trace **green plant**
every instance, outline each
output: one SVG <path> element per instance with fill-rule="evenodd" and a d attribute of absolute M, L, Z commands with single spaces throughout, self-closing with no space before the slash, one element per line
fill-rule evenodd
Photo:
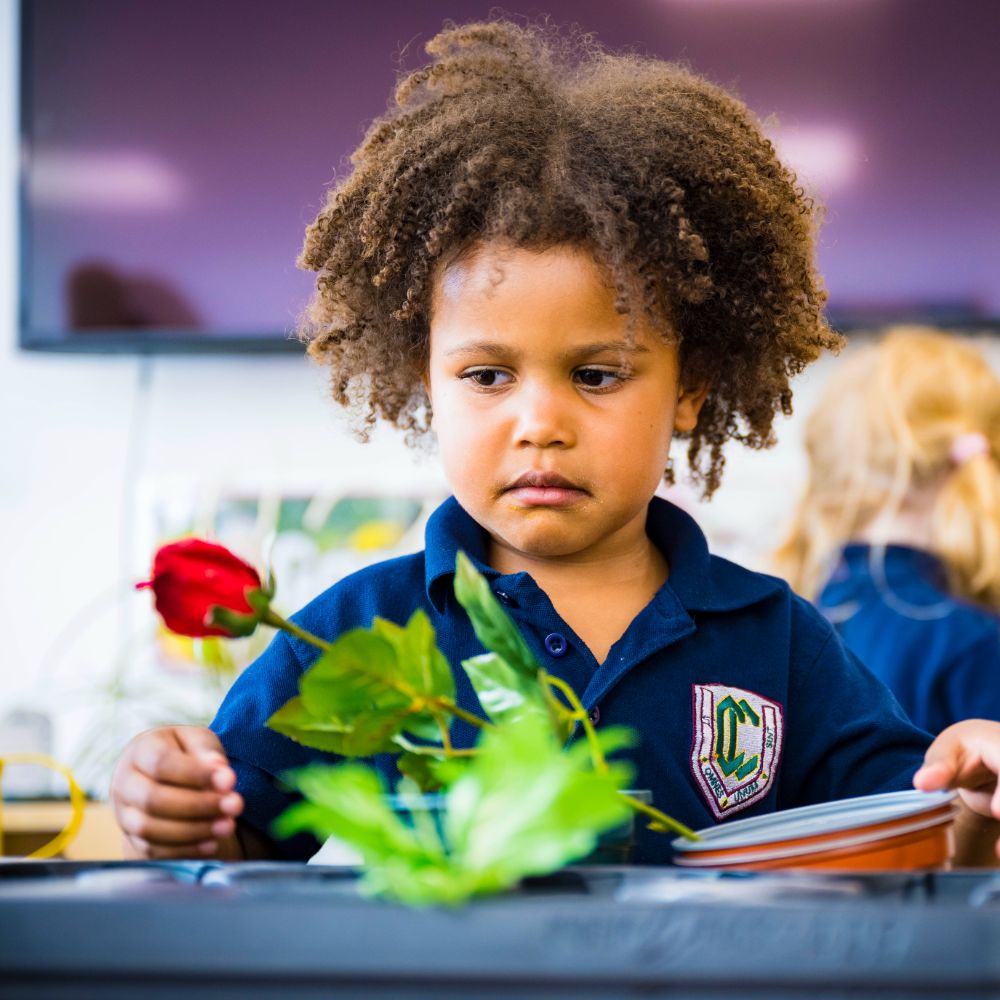
<path fill-rule="evenodd" d="M 322 838 L 333 835 L 359 849 L 365 863 L 363 885 L 368 891 L 412 903 L 453 902 L 515 884 L 522 876 L 550 871 L 591 852 L 600 833 L 621 824 L 631 810 L 649 815 L 652 829 L 694 837 L 693 832 L 651 806 L 624 793 L 633 772 L 628 764 L 607 761 L 607 754 L 630 744 L 632 732 L 620 727 L 596 732 L 571 686 L 541 668 L 485 580 L 462 553 L 458 554 L 454 590 L 488 652 L 462 662 L 488 720 L 470 714 L 456 704 L 452 670 L 437 646 L 428 617 L 419 609 L 403 627 L 377 618 L 370 629 L 353 629 L 329 644 L 287 622 L 288 629 L 323 652 L 301 679 L 298 694 L 270 718 L 267 725 L 302 744 L 350 757 L 396 753 L 403 797 L 443 789 L 445 812 L 440 827 L 415 808 L 409 826 L 388 806 L 384 783 L 374 768 L 362 764 L 314 765 L 283 777 L 306 798 L 278 818 L 273 831 L 282 837 L 307 830 Z M 449 727 L 456 716 L 479 728 L 482 735 L 474 748 L 454 748 Z M 579 725 L 586 740 L 562 747 Z"/>
<path fill-rule="evenodd" d="M 459 902 L 472 895 L 502 890 L 526 876 L 546 873 L 591 853 L 601 833 L 621 825 L 631 811 L 647 815 L 650 829 L 696 838 L 690 829 L 624 791 L 633 775 L 631 765 L 606 756 L 631 744 L 633 733 L 622 726 L 596 731 L 573 688 L 541 667 L 482 576 L 461 551 L 457 557 L 454 591 L 487 652 L 461 662 L 487 718 L 469 712 L 457 705 L 453 670 L 437 646 L 432 624 L 418 609 L 404 626 L 377 617 L 369 629 L 356 628 L 328 643 L 280 616 L 271 606 L 275 585 L 221 546 L 187 538 L 157 551 L 151 581 L 158 609 L 171 627 L 189 636 L 249 635 L 261 624 L 279 628 L 320 649 L 320 655 L 299 680 L 299 693 L 272 715 L 267 726 L 304 745 L 353 759 L 388 753 L 396 755 L 403 804 L 411 803 L 409 824 L 392 808 L 383 779 L 372 766 L 358 762 L 311 766 L 286 773 L 281 778 L 304 796 L 274 821 L 273 833 L 284 838 L 306 830 L 321 838 L 335 836 L 355 847 L 364 859 L 363 890 L 416 905 Z M 480 730 L 475 747 L 454 747 L 450 729 L 456 717 Z M 418 806 L 421 792 L 439 792 L 445 808 L 438 820 Z M 580 728 L 585 739 L 567 744 Z"/>

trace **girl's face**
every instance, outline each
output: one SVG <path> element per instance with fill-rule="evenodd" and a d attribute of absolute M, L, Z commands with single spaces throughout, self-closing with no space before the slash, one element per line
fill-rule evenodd
<path fill-rule="evenodd" d="M 626 550 L 645 529 L 646 506 L 662 479 L 673 431 L 694 428 L 705 391 L 688 392 L 679 385 L 678 349 L 645 324 L 638 327 L 633 346 L 627 343 L 628 320 L 614 309 L 615 294 L 589 252 L 568 244 L 538 252 L 490 243 L 437 275 L 434 287 L 427 382 L 445 474 L 459 503 L 490 535 L 494 545 L 527 559 L 591 560 Z"/>

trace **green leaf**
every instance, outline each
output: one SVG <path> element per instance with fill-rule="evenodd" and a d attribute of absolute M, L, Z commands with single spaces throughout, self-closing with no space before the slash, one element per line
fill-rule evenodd
<path fill-rule="evenodd" d="M 454 701 L 455 689 L 453 672 L 446 659 L 437 647 L 433 627 L 424 612 L 419 609 L 413 613 L 405 628 L 377 616 L 373 621 L 372 632 L 389 642 L 395 651 L 398 676 L 419 698 L 442 698 Z M 440 726 L 432 712 L 411 710 L 413 713 L 404 725 L 404 731 L 422 739 L 437 742 L 441 739 Z M 446 726 L 451 724 L 451 717 L 442 713 L 441 718 Z"/>
<path fill-rule="evenodd" d="M 414 671 L 401 662 L 397 647 L 407 647 L 413 641 L 390 631 L 405 632 L 397 626 L 381 621 L 379 630 L 355 629 L 341 635 L 302 676 L 299 685 L 302 702 L 313 718 L 334 720 L 341 730 L 354 733 L 347 752 L 357 755 L 395 749 L 391 743 L 392 737 L 402 731 L 423 739 L 434 740 L 440 737 L 440 730 L 435 717 L 418 702 L 420 694 L 410 681 Z"/>
<path fill-rule="evenodd" d="M 539 668 L 526 642 L 493 593 L 486 579 L 478 572 L 465 554 L 460 551 L 457 556 L 454 588 L 457 599 L 470 616 L 477 637 L 487 649 L 497 654 L 513 668 L 528 677 L 535 678 Z"/>
<path fill-rule="evenodd" d="M 371 629 L 355 629 L 341 635 L 305 672 L 299 682 L 300 696 L 273 716 L 268 725 L 303 744 L 350 756 L 366 756 L 380 752 L 399 752 L 393 739 L 403 733 L 432 743 L 441 740 L 441 726 L 451 722 L 446 712 L 427 707 L 427 700 L 455 697 L 454 677 L 446 659 L 436 647 L 434 631 L 425 613 L 417 610 L 404 628 L 377 617 Z"/>
<path fill-rule="evenodd" d="M 403 628 L 385 619 L 376 617 L 373 622 L 372 631 L 392 644 L 395 649 L 400 674 L 415 691 L 424 696 L 455 700 L 455 686 L 453 672 L 447 660 L 437 647 L 434 630 L 425 612 L 417 609 Z"/>
<path fill-rule="evenodd" d="M 442 861 L 444 856 L 443 846 L 433 852 L 399 817 L 390 806 L 385 787 L 377 771 L 366 765 L 351 763 L 333 766 L 317 764 L 282 774 L 282 781 L 303 793 L 307 801 L 290 806 L 272 824 L 272 832 L 279 837 L 288 837 L 305 830 L 322 837 L 335 836 L 357 848 L 363 856 L 366 865 L 379 866 L 391 860 L 405 859 L 419 866 Z"/>
<path fill-rule="evenodd" d="M 512 668 L 508 662 L 495 653 L 487 653 L 464 660 L 462 664 L 475 690 L 482 708 L 494 723 L 512 723 L 527 715 L 536 715 L 549 719 L 549 710 L 545 701 L 541 686 L 536 679 Z"/>
<path fill-rule="evenodd" d="M 357 849 L 365 862 L 359 887 L 367 894 L 394 898 L 411 905 L 460 902 L 468 896 L 467 878 L 453 867 L 438 836 L 428 824 L 422 822 L 418 829 L 405 824 L 390 805 L 385 787 L 375 769 L 357 764 L 333 766 L 315 765 L 282 775 L 283 780 L 303 793 L 307 801 L 293 804 L 272 823 L 271 832 L 278 837 L 287 837 L 306 830 L 322 839 L 334 836 Z"/>
<path fill-rule="evenodd" d="M 394 808 L 407 814 L 407 821 L 413 830 L 418 840 L 428 851 L 436 856 L 443 856 L 444 850 L 438 818 L 443 807 L 443 797 L 436 794 L 423 794 L 417 785 L 405 776 L 399 784 L 395 798 Z"/>
<path fill-rule="evenodd" d="M 267 726 L 303 745 L 346 756 L 367 756 L 373 753 L 396 750 L 389 738 L 373 746 L 369 745 L 355 733 L 354 726 L 328 716 L 319 718 L 310 713 L 300 697 L 293 697 L 267 720 Z"/>
<path fill-rule="evenodd" d="M 398 748 L 393 738 L 409 725 L 411 721 L 417 718 L 406 711 L 373 713 L 358 716 L 351 722 L 351 736 L 347 742 L 348 746 L 347 754 L 351 756 L 368 756 L 377 752 L 398 753 Z"/>
<path fill-rule="evenodd" d="M 416 905 L 459 903 L 474 894 L 497 891 L 517 883 L 525 875 L 548 872 L 592 852 L 600 833 L 627 821 L 631 812 L 619 792 L 629 783 L 631 768 L 612 762 L 607 773 L 594 772 L 586 755 L 573 748 L 564 753 L 545 719 L 533 715 L 485 733 L 478 756 L 464 761 L 441 761 L 440 768 L 451 769 L 442 841 L 431 816 L 413 811 L 414 827 L 405 823 L 389 804 L 383 783 L 375 771 L 362 765 L 312 766 L 282 776 L 308 800 L 288 808 L 271 827 L 276 836 L 289 836 L 306 829 L 320 837 L 335 836 L 359 850 L 366 864 L 361 883 L 365 891 Z M 628 743 L 629 732 L 609 729 L 607 739 L 601 734 L 603 749 L 608 753 Z"/>
<path fill-rule="evenodd" d="M 631 812 L 619 793 L 630 781 L 631 767 L 613 762 L 606 773 L 595 773 L 584 753 L 564 753 L 546 720 L 528 715 L 514 725 L 506 725 L 486 733 L 480 743 L 480 751 L 449 791 L 445 832 L 453 853 L 452 862 L 463 869 L 477 891 L 488 891 L 510 885 L 525 875 L 550 871 L 592 852 L 601 832 L 625 822 Z M 601 737 L 602 745 L 614 750 L 620 743 L 623 734 L 612 732 L 610 740 Z"/>
<path fill-rule="evenodd" d="M 413 699 L 412 694 L 399 689 L 400 674 L 393 645 L 370 630 L 357 628 L 342 634 L 313 664 L 301 677 L 299 685 L 301 697 L 309 711 L 317 717 L 330 716 L 347 722 L 361 713 L 386 709 L 397 711 L 410 705 Z"/>
<path fill-rule="evenodd" d="M 387 799 L 381 777 L 371 768 L 359 765 L 312 765 L 282 777 L 306 797 L 280 816 L 272 828 L 276 836 L 290 836 L 305 829 L 321 837 L 335 836 L 356 848 L 364 858 L 363 890 L 414 905 L 456 903 L 480 893 L 495 892 L 515 884 L 525 876 L 549 872 L 592 852 L 601 832 L 622 825 L 631 813 L 620 792 L 631 779 L 631 767 L 612 762 L 606 773 L 596 772 L 576 744 L 565 753 L 544 717 L 529 715 L 485 733 L 478 754 L 451 771 L 442 838 L 432 816 L 421 812 L 422 802 L 412 802 L 412 826 L 403 821 Z M 603 752 L 610 753 L 628 744 L 632 733 L 619 728 L 600 734 Z M 439 764 L 443 770 L 460 763 L 450 759 Z"/>
<path fill-rule="evenodd" d="M 444 783 L 435 766 L 440 763 L 440 758 L 409 752 L 403 752 L 396 761 L 397 767 L 401 774 L 410 779 L 423 793 L 434 792 L 444 787 Z"/>

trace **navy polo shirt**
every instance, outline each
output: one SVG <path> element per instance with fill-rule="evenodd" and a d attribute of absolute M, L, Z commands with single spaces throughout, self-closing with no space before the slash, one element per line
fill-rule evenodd
<path fill-rule="evenodd" d="M 852 544 L 844 548 L 837 566 L 817 601 L 819 607 L 838 629 L 846 645 L 892 690 L 913 722 L 935 734 L 954 722 L 969 718 L 1000 719 L 1000 619 L 989 610 L 948 594 L 944 565 L 927 551 L 892 544 L 880 550 L 863 544 Z"/>
<path fill-rule="evenodd" d="M 650 503 L 646 531 L 668 560 L 670 577 L 599 664 L 527 573 L 503 575 L 485 565 L 486 535 L 452 497 L 427 522 L 424 552 L 379 563 L 339 581 L 295 616 L 296 623 L 329 641 L 350 627 L 369 626 L 376 615 L 402 624 L 418 607 L 428 614 L 444 654 L 453 665 L 484 651 L 452 590 L 456 553 L 462 548 L 487 578 L 541 664 L 573 686 L 598 726 L 624 724 L 637 731 L 638 745 L 628 752 L 637 769 L 633 787 L 651 790 L 655 805 L 692 828 L 821 801 L 908 788 L 930 739 L 910 723 L 889 691 L 847 651 L 828 621 L 781 582 L 710 555 L 702 532 L 687 514 L 658 497 Z M 312 647 L 279 632 L 265 652 L 237 679 L 212 723 L 237 775 L 237 788 L 246 798 L 245 820 L 262 832 L 293 799 L 274 782 L 280 772 L 331 756 L 305 747 L 265 727 L 266 718 L 297 693 L 298 678 L 319 653 Z M 649 831 L 641 823 L 636 861 L 665 864 L 671 858 L 670 836 Z M 306 858 L 318 848 L 315 839 L 302 835 L 275 845 L 284 856 Z M 483 715 L 462 668 L 456 667 L 457 700 L 464 709 Z M 475 728 L 457 719 L 452 731 L 456 747 L 474 744 Z M 390 782 L 397 778 L 392 755 L 373 758 Z"/>

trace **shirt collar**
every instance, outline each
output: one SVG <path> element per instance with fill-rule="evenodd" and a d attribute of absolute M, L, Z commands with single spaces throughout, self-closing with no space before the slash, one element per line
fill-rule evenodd
<path fill-rule="evenodd" d="M 500 575 L 485 563 L 487 548 L 485 531 L 460 505 L 452 495 L 433 512 L 425 527 L 425 584 L 428 598 L 437 610 L 443 613 L 445 606 L 445 593 L 451 590 L 458 550 L 464 551 L 478 570 L 490 579 Z"/>
<path fill-rule="evenodd" d="M 764 599 L 782 588 L 781 581 L 748 570 L 710 554 L 704 534 L 691 516 L 662 498 L 653 497 L 647 515 L 647 533 L 666 556 L 670 569 L 670 578 L 665 586 L 671 588 L 683 607 L 689 611 L 726 611 L 739 609 Z M 450 497 L 430 516 L 425 531 L 425 582 L 428 598 L 438 610 L 444 612 L 445 594 L 452 587 L 457 551 L 462 549 L 480 572 L 492 580 L 500 574 L 486 565 L 486 533 L 465 511 L 454 497 Z"/>
<path fill-rule="evenodd" d="M 909 579 L 916 575 L 937 586 L 943 587 L 947 586 L 947 574 L 943 561 L 931 552 L 899 544 L 889 544 L 881 547 L 862 543 L 852 542 L 843 547 L 839 562 L 831 576 L 831 584 L 849 579 L 867 579 L 873 577 L 873 573 L 893 581 Z"/>
<path fill-rule="evenodd" d="M 670 575 L 667 583 L 687 611 L 722 612 L 744 608 L 768 597 L 785 587 L 781 581 L 749 570 L 710 553 L 705 535 L 691 516 L 665 499 L 654 497 L 650 504 L 647 519 L 647 533 L 665 555 L 669 565 Z"/>

